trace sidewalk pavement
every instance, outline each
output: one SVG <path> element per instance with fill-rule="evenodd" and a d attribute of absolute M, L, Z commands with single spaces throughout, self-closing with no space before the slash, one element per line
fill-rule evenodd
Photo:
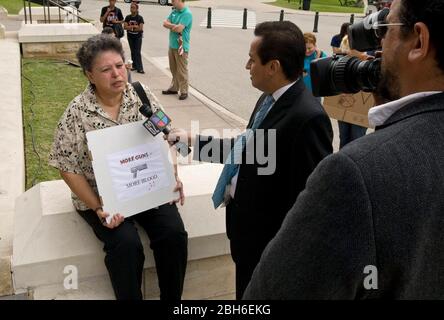
<path fill-rule="evenodd" d="M 278 13 L 283 10 L 287 13 L 295 14 L 308 15 L 314 16 L 317 12 L 313 11 L 287 8 L 273 5 L 273 1 L 269 0 L 204 0 L 195 1 L 187 2 L 187 5 L 191 8 L 201 8 L 206 9 L 210 7 L 213 9 L 218 8 L 234 8 L 241 9 L 245 8 L 251 11 L 255 11 L 263 13 Z M 319 12 L 324 16 L 345 16 L 349 17 L 351 13 L 331 12 Z M 355 14 L 355 17 L 364 17 L 364 12 Z M 362 7 L 362 12 L 364 9 Z"/>
<path fill-rule="evenodd" d="M 237 129 L 243 131 L 248 122 L 233 114 L 192 87 L 189 88 L 189 94 L 188 98 L 182 101 L 178 99 L 178 95 L 164 95 L 160 92 L 169 88 L 171 81 L 171 74 L 169 69 L 164 68 L 146 55 L 142 55 L 145 74 L 140 74 L 135 71 L 131 72 L 132 81 L 138 81 L 146 85 L 151 89 L 167 112 L 167 114 L 172 120 L 172 127 L 182 128 L 187 130 L 191 129 L 192 121 L 195 128 L 197 120 L 200 131 L 207 129 L 217 130 L 222 135 L 224 129 L 233 130 Z M 126 58 L 130 57 L 130 51 L 127 40 L 122 37 L 122 42 L 124 49 Z"/>

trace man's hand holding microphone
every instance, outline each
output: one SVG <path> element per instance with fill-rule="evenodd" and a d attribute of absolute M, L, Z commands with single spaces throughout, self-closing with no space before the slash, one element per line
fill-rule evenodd
<path fill-rule="evenodd" d="M 168 142 L 172 147 L 175 143 L 179 142 L 184 143 L 189 147 L 194 144 L 194 138 L 191 137 L 191 133 L 188 131 L 184 129 L 178 128 L 172 128 L 167 135 L 164 136 L 164 139 L 168 141 Z"/>

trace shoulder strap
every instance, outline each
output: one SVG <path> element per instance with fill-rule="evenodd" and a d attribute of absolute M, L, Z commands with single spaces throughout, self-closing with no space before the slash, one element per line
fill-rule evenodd
<path fill-rule="evenodd" d="M 130 84 L 134 87 L 134 88 L 136 92 L 143 104 L 150 106 L 151 106 L 151 104 L 147 96 L 145 91 L 140 83 L 140 82 L 137 81 Z"/>

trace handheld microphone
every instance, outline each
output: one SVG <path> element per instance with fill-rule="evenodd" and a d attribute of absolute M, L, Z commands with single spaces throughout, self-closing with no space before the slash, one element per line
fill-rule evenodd
<path fill-rule="evenodd" d="M 167 126 L 172 120 L 161 110 L 157 110 L 154 114 L 150 105 L 144 103 L 139 109 L 140 113 L 148 119 L 142 125 L 154 136 L 162 132 L 166 135 L 168 135 L 170 131 Z M 173 144 L 182 156 L 186 157 L 191 151 L 187 144 L 181 142 L 179 136 Z"/>

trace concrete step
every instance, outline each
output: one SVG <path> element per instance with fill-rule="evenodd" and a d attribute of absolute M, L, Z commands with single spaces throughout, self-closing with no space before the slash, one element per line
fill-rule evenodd
<path fill-rule="evenodd" d="M 96 292 L 90 290 L 89 282 L 99 280 L 107 276 L 104 259 L 103 245 L 95 236 L 88 225 L 73 209 L 68 188 L 62 180 L 39 183 L 19 197 L 16 202 L 12 267 L 15 292 L 25 292 L 30 289 L 37 293 L 36 298 L 52 297 L 69 297 L 82 296 L 83 288 L 80 293 L 66 291 L 62 285 L 67 276 L 65 268 L 76 267 L 79 284 L 84 283 L 85 297 L 104 297 L 113 296 L 110 286 L 99 286 Z M 185 186 L 186 204 L 179 209 L 189 236 L 188 255 L 189 263 L 186 277 L 191 280 L 189 284 L 190 288 L 184 296 L 200 299 L 229 294 L 234 291 L 234 270 L 229 253 L 229 242 L 226 236 L 224 209 L 213 210 L 211 196 L 222 166 L 210 164 L 180 166 L 179 172 Z M 155 273 L 153 256 L 145 232 L 139 232 L 145 251 L 145 278 L 149 279 L 144 289 L 147 298 L 154 298 L 158 296 L 157 277 Z M 213 282 L 213 286 L 205 285 Z"/>
<path fill-rule="evenodd" d="M 231 300 L 235 299 L 234 285 L 234 265 L 229 255 L 190 261 L 184 283 L 184 291 L 182 297 L 183 300 L 197 300 L 201 299 L 224 300 Z M 67 287 L 62 283 L 40 286 L 28 290 L 29 299 L 40 300 L 114 300 L 115 298 L 108 274 L 82 279 L 75 288 L 71 288 Z M 142 292 L 145 300 L 159 300 L 159 292 L 156 272 L 154 268 L 149 268 L 144 271 Z"/>
<path fill-rule="evenodd" d="M 91 277 L 84 279 L 78 283 L 77 289 L 66 289 L 62 283 L 42 286 L 30 290 L 30 298 L 36 300 L 114 300 L 115 298 L 110 281 L 108 276 L 102 276 Z"/>

